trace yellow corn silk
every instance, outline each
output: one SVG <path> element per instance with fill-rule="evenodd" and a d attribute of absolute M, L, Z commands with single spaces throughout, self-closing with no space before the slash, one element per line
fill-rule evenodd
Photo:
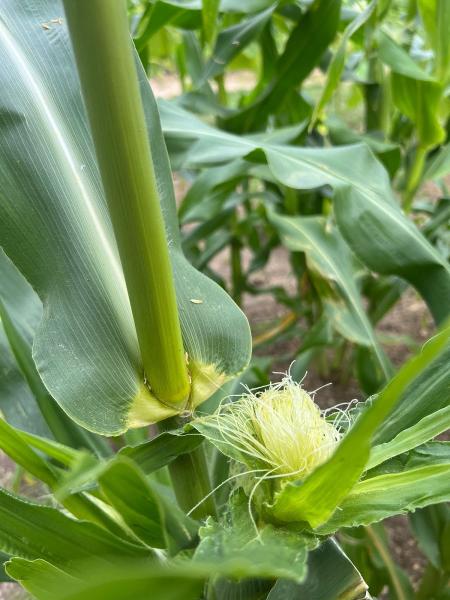
<path fill-rule="evenodd" d="M 297 383 L 287 376 L 280 384 L 272 385 L 266 390 L 259 393 L 248 393 L 237 400 L 221 406 L 215 414 L 195 420 L 192 424 L 225 454 L 265 476 L 282 480 L 303 479 L 331 456 L 340 439 L 341 435 L 336 427 L 328 421 L 311 396 Z"/>

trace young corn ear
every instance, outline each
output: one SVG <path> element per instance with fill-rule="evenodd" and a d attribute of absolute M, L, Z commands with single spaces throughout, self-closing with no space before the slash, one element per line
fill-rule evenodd
<path fill-rule="evenodd" d="M 237 400 L 221 406 L 216 413 L 196 420 L 193 425 L 225 454 L 253 469 L 258 469 L 281 479 L 303 479 L 331 456 L 341 437 L 340 433 L 335 425 L 328 420 L 309 394 L 297 383 L 287 376 L 281 382 L 257 393 L 249 392 Z"/>

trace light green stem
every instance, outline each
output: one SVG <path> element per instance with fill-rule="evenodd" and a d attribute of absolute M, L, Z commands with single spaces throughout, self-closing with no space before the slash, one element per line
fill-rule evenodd
<path fill-rule="evenodd" d="M 192 510 L 192 518 L 199 519 L 205 518 L 210 515 L 216 516 L 216 507 L 214 498 L 211 492 L 211 482 L 204 447 L 202 445 L 191 452 L 177 456 L 169 465 L 169 470 L 170 476 L 177 501 L 180 507 L 187 513 Z M 161 422 L 157 425 L 160 431 L 168 431 L 179 428 L 182 424 L 182 420 L 178 417 L 173 417 Z"/>
<path fill-rule="evenodd" d="M 404 197 L 403 206 L 405 212 L 409 212 L 411 209 L 415 194 L 420 184 L 424 169 L 427 152 L 426 147 L 418 146 L 416 150 L 415 157 L 408 175 Z"/>
<path fill-rule="evenodd" d="M 155 396 L 163 403 L 182 409 L 187 403 L 190 387 L 177 308 L 173 275 L 146 125 L 128 26 L 125 0 L 64 0 L 65 10 L 101 175 L 119 251 L 136 328 L 145 376 Z"/>

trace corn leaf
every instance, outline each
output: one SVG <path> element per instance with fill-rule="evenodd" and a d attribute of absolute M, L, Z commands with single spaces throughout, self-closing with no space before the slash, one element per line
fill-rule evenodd
<path fill-rule="evenodd" d="M 220 573 L 220 565 L 227 562 L 236 564 L 236 576 L 240 574 L 255 577 L 272 578 L 283 577 L 300 583 L 306 575 L 306 561 L 308 553 L 308 545 L 314 545 L 314 540 L 306 538 L 295 532 L 266 525 L 258 531 L 249 515 L 249 507 L 246 497 L 242 494 L 232 500 L 232 506 L 221 522 L 216 522 L 211 517 L 199 531 L 201 540 L 194 556 L 194 563 L 217 564 Z"/>
<path fill-rule="evenodd" d="M 134 534 L 150 547 L 167 548 L 174 554 L 181 549 L 192 546 L 197 534 L 198 525 L 184 514 L 175 504 L 165 499 L 156 489 L 154 485 L 147 481 L 144 475 L 131 461 L 122 458 L 114 460 L 108 464 L 98 478 L 100 488 L 107 500 L 117 511 Z"/>
<path fill-rule="evenodd" d="M 367 466 L 369 469 L 378 465 L 383 462 L 410 450 L 434 438 L 450 429 L 450 405 L 436 411 L 420 420 L 414 425 L 402 431 L 389 442 L 373 446 L 371 453 L 369 462 Z"/>
<path fill-rule="evenodd" d="M 441 84 L 437 82 L 430 82 L 412 79 L 396 73 L 392 73 L 391 81 L 393 100 L 399 110 L 411 120 L 415 125 L 418 139 L 422 147 L 428 148 L 437 145 L 445 140 L 445 129 L 441 124 L 439 118 L 440 106 L 443 92 Z"/>
<path fill-rule="evenodd" d="M 226 119 L 228 129 L 245 132 L 263 129 L 269 115 L 280 110 L 291 91 L 302 83 L 319 61 L 336 34 L 340 18 L 341 0 L 315 0 L 291 32 L 283 51 L 276 61 L 275 75 L 262 91 L 254 103 Z"/>
<path fill-rule="evenodd" d="M 86 563 L 79 567 L 83 572 L 83 579 L 71 576 L 44 560 L 26 560 L 14 557 L 8 564 L 7 569 L 11 576 L 18 581 L 39 600 L 122 600 L 129 597 L 135 600 L 146 600 L 150 597 L 168 600 L 198 600 L 207 575 L 205 570 L 193 569 L 191 565 L 187 567 L 140 564 L 128 564 L 125 560 L 122 568 L 95 569 L 92 564 Z"/>
<path fill-rule="evenodd" d="M 92 523 L 73 520 L 55 509 L 26 501 L 12 494 L 0 489 L 0 515 L 2 524 L 0 534 L 0 550 L 8 554 L 30 559 L 42 558 L 70 573 L 77 574 L 76 561 L 88 560 L 97 565 L 117 564 L 124 560 L 134 558 L 143 560 L 151 557 L 151 550 L 142 546 L 125 541 Z"/>
<path fill-rule="evenodd" d="M 86 448 L 103 457 L 111 455 L 111 448 L 105 440 L 79 427 L 64 413 L 47 391 L 37 371 L 32 355 L 32 345 L 39 323 L 42 318 L 42 305 L 37 295 L 6 255 L 0 248 L 0 274 L 1 278 L 0 301 L 0 344 L 5 348 L 0 357 L 3 367 L 0 371 L 0 408 L 7 420 L 17 427 L 35 434 L 56 439 L 60 442 L 75 448 Z"/>
<path fill-rule="evenodd" d="M 11 579 L 6 573 L 4 564 L 7 562 L 10 557 L 6 554 L 2 552 L 0 552 L 0 583 L 11 581 Z"/>
<path fill-rule="evenodd" d="M 266 600 L 296 600 L 300 598 L 311 600 L 334 600 L 338 598 L 344 600 L 358 600 L 366 598 L 367 586 L 356 568 L 333 538 L 324 542 L 308 556 L 307 571 L 307 576 L 304 582 L 300 584 L 285 580 L 279 580 L 268 595 Z"/>
<path fill-rule="evenodd" d="M 18 365 L 12 352 L 1 321 L 0 322 L 0 414 L 12 424 L 16 427 L 24 429 L 43 436 L 51 436 L 50 431 L 42 416 L 34 396 L 31 391 Z"/>
<path fill-rule="evenodd" d="M 147 474 L 148 474 L 171 463 L 178 456 L 191 452 L 201 444 L 203 440 L 202 436 L 194 432 L 190 432 L 185 434 L 181 431 L 163 432 L 151 440 L 135 446 L 126 446 L 119 451 L 119 455 L 125 456 L 133 460 Z"/>
<path fill-rule="evenodd" d="M 0 107 L 0 172 L 1 194 L 0 234 L 5 251 L 36 290 L 44 304 L 43 318 L 34 341 L 33 354 L 40 376 L 52 396 L 74 420 L 90 430 L 106 434 L 118 434 L 129 427 L 158 420 L 175 412 L 156 401 L 145 384 L 130 307 L 83 110 L 75 68 L 66 33 L 61 5 L 55 0 L 47 0 L 36 5 L 30 1 L 18 3 L 8 0 L 0 8 L 0 80 L 3 91 Z M 192 403 L 197 404 L 206 399 L 219 383 L 242 370 L 248 362 L 250 351 L 250 335 L 246 319 L 221 288 L 193 269 L 181 253 L 171 175 L 160 130 L 158 112 L 143 71 L 139 70 L 141 88 L 169 241 L 185 348 L 189 357 L 192 380 Z"/>
<path fill-rule="evenodd" d="M 256 14 L 248 19 L 221 31 L 218 36 L 212 55 L 205 67 L 200 86 L 209 79 L 222 73 L 228 63 L 259 35 L 270 18 L 274 9 L 273 5 L 266 10 Z"/>
<path fill-rule="evenodd" d="M 355 277 L 359 266 L 346 243 L 338 231 L 327 224 L 325 218 L 315 217 L 288 217 L 270 213 L 269 219 L 281 235 L 282 243 L 292 251 L 300 251 L 305 253 L 309 271 L 313 274 L 315 283 L 325 308 L 325 314 L 339 333 L 353 342 L 371 348 L 376 358 L 383 379 L 388 380 L 393 371 L 383 350 L 377 340 L 372 326 L 365 312 Z"/>
<path fill-rule="evenodd" d="M 379 38 L 379 57 L 392 70 L 391 83 L 394 105 L 416 125 L 419 143 L 423 148 L 431 147 L 443 141 L 445 137 L 445 132 L 439 120 L 439 109 L 442 96 L 442 84 L 435 80 L 416 63 L 401 46 L 397 45 L 386 33 L 380 31 Z"/>
<path fill-rule="evenodd" d="M 368 478 L 356 484 L 352 490 L 328 522 L 317 529 L 321 533 L 331 533 L 342 527 L 365 525 L 382 520 L 390 516 L 410 512 L 425 506 L 450 501 L 450 491 L 448 483 L 450 475 L 450 445 L 446 444 L 441 446 L 439 442 L 435 452 L 431 443 L 429 452 L 424 451 L 416 462 L 414 452 L 406 463 L 400 462 L 396 463 L 394 471 Z"/>
<path fill-rule="evenodd" d="M 383 31 L 379 31 L 377 36 L 378 44 L 378 50 L 379 56 L 383 63 L 387 65 L 393 72 L 418 81 L 432 81 L 433 77 L 427 73 L 424 69 L 413 60 L 408 53 Z"/>
<path fill-rule="evenodd" d="M 348 43 L 353 35 L 364 25 L 371 16 L 376 5 L 376 1 L 371 1 L 363 11 L 356 16 L 347 26 L 344 32 L 327 70 L 325 84 L 320 95 L 311 118 L 310 128 L 311 130 L 326 105 L 331 99 L 341 80 L 341 77 L 344 70 Z"/>
<path fill-rule="evenodd" d="M 418 4 L 419 12 L 421 16 L 429 42 L 435 54 L 436 68 L 435 68 L 438 81 L 447 82 L 450 71 L 450 48 L 448 42 L 448 35 L 450 28 L 450 4 L 445 0 L 418 0 Z"/>
<path fill-rule="evenodd" d="M 449 314 L 450 306 L 441 300 L 450 296 L 450 267 L 413 224 L 401 211 L 391 189 L 387 173 L 368 148 L 363 144 L 320 149 L 300 148 L 272 142 L 271 135 L 239 137 L 209 126 L 188 112 L 167 102 L 160 102 L 163 129 L 170 151 L 173 150 L 174 158 L 186 166 L 196 167 L 223 163 L 229 160 L 245 157 L 261 160 L 261 151 L 271 171 L 268 176 L 261 172 L 262 177 L 274 178 L 285 185 L 297 189 L 313 189 L 329 184 L 334 190 L 333 201 L 334 211 L 338 227 L 344 239 L 359 260 L 372 270 L 385 275 L 397 275 L 416 287 L 427 303 L 436 322 L 442 322 Z M 189 147 L 189 153 L 185 153 L 185 147 Z"/>
<path fill-rule="evenodd" d="M 32 444 L 27 443 L 27 434 L 15 429 L 4 421 L 0 419 L 0 449 L 12 459 L 16 464 L 21 466 L 26 471 L 44 483 L 54 491 L 61 485 L 62 474 L 60 469 L 44 459 L 39 452 L 35 451 Z M 62 503 L 71 513 L 79 518 L 83 518 L 103 526 L 116 533 L 123 533 L 122 529 L 110 515 L 104 512 L 96 502 L 84 494 L 74 494 L 64 499 Z M 82 452 L 74 451 L 69 448 L 44 439 L 39 448 L 45 451 L 49 446 L 52 451 L 56 447 L 57 452 L 52 455 L 57 459 L 66 458 L 68 454 L 73 453 L 77 456 L 86 456 Z M 95 458 L 89 455 L 90 461 L 97 462 Z M 42 439 L 32 436 L 38 440 Z"/>
<path fill-rule="evenodd" d="M 443 503 L 435 506 L 431 506 L 415 512 L 409 515 L 409 519 L 411 527 L 421 550 L 436 569 L 441 569 L 445 571 L 449 571 L 450 563 L 450 556 L 449 552 L 450 546 L 449 534 L 450 530 L 450 505 Z"/>
<path fill-rule="evenodd" d="M 202 5 L 202 14 L 203 36 L 205 40 L 208 44 L 212 44 L 215 39 L 216 33 L 217 21 L 219 16 L 219 12 L 220 0 L 203 0 Z"/>
<path fill-rule="evenodd" d="M 421 435 L 417 424 L 422 421 L 424 427 L 440 427 L 439 422 L 444 422 L 446 418 L 446 412 L 449 402 L 450 376 L 450 346 L 447 346 L 422 372 L 417 374 L 416 379 L 407 388 L 394 408 L 381 425 L 374 437 L 375 444 L 394 443 L 394 439 L 403 432 L 405 436 L 409 436 L 408 429 L 414 427 L 416 432 Z M 439 411 L 439 416 L 433 419 L 433 414 Z"/>

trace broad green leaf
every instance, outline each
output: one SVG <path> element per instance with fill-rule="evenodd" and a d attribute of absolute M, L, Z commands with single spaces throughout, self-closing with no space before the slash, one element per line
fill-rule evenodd
<path fill-rule="evenodd" d="M 408 600 L 413 597 L 413 589 L 408 575 L 398 564 L 392 554 L 388 535 L 381 522 L 365 527 L 360 527 L 345 531 L 341 537 L 343 541 L 343 548 L 353 562 L 359 565 L 372 594 L 378 596 L 386 584 L 393 600 Z"/>
<path fill-rule="evenodd" d="M 0 552 L 0 583 L 5 582 L 11 581 L 11 578 L 6 574 L 5 570 L 4 563 L 6 563 L 10 557 L 6 554 L 2 552 Z"/>
<path fill-rule="evenodd" d="M 221 0 L 220 7 L 220 11 L 225 13 L 229 12 L 244 13 L 250 13 L 257 12 L 263 10 L 267 8 L 273 4 L 273 0 L 246 0 L 244 3 L 240 0 Z"/>
<path fill-rule="evenodd" d="M 16 432 L 23 441 L 27 443 L 30 447 L 40 451 L 50 458 L 67 467 L 70 467 L 84 455 L 82 451 L 74 449 L 49 439 L 34 435 L 24 431 L 16 430 Z"/>
<path fill-rule="evenodd" d="M 174 554 L 179 550 L 193 545 L 198 527 L 193 520 L 189 519 L 175 504 L 169 502 L 156 490 L 155 486 L 146 480 L 144 474 L 130 461 L 123 458 L 112 460 L 98 477 L 100 488 L 107 500 L 117 511 L 136 536 L 150 547 L 167 548 Z"/>
<path fill-rule="evenodd" d="M 450 293 L 450 268 L 411 222 L 405 218 L 392 194 L 386 172 L 364 145 L 315 150 L 285 147 L 266 147 L 265 151 L 272 173 L 283 183 L 291 187 L 308 189 L 328 184 L 334 188 L 333 205 L 337 224 L 344 238 L 357 257 L 371 269 L 382 274 L 394 274 L 404 278 L 417 288 L 429 305 L 431 311 L 437 321 L 443 320 L 449 313 L 448 305 L 443 308 L 441 298 Z"/>
<path fill-rule="evenodd" d="M 448 571 L 450 566 L 450 542 L 448 538 L 450 531 L 450 506 L 447 504 L 440 504 L 435 506 L 430 506 L 417 511 L 409 515 L 409 520 L 414 534 L 417 540 L 419 547 L 436 569 L 443 569 Z"/>
<path fill-rule="evenodd" d="M 105 434 L 117 434 L 127 429 L 170 416 L 174 411 L 155 400 L 145 383 L 129 302 L 84 115 L 75 68 L 63 21 L 46 22 L 62 15 L 61 5 L 55 0 L 40 1 L 38 8 L 31 0 L 19 3 L 7 0 L 0 9 L 0 43 L 2 100 L 0 106 L 0 171 L 1 195 L 0 232 L 5 251 L 36 290 L 44 304 L 43 318 L 34 341 L 33 354 L 40 376 L 52 396 L 73 419 L 88 429 Z M 205 400 L 219 384 L 245 368 L 250 354 L 250 336 L 247 321 L 221 288 L 193 269 L 181 253 L 171 174 L 160 130 L 158 112 L 144 73 L 139 69 L 141 88 L 169 240 L 184 342 L 192 378 L 192 405 Z"/>
<path fill-rule="evenodd" d="M 14 557 L 7 563 L 6 568 L 13 578 L 15 579 L 38 600 L 42 598 L 56 600 L 54 596 L 54 590 L 66 586 L 71 586 L 80 581 L 71 575 L 42 559 L 28 560 L 18 557 Z"/>
<path fill-rule="evenodd" d="M 407 387 L 412 384 L 420 373 L 448 344 L 450 336 L 450 327 L 425 345 L 424 350 L 405 365 L 373 402 L 366 407 L 346 434 L 329 460 L 318 468 L 302 482 L 288 483 L 279 493 L 270 509 L 276 519 L 284 521 L 306 521 L 314 528 L 323 525 L 335 512 L 340 513 L 341 504 L 361 476 L 369 459 L 372 438 L 374 434 L 392 410 Z"/>
<path fill-rule="evenodd" d="M 418 0 L 418 8 L 431 46 L 435 55 L 435 68 L 436 76 L 439 81 L 446 82 L 448 79 L 450 67 L 450 48 L 448 42 L 450 27 L 450 4 L 445 0 Z"/>
<path fill-rule="evenodd" d="M 57 480 L 57 473 L 56 469 L 36 452 L 23 440 L 18 432 L 4 420 L 0 419 L 0 449 L 11 458 L 14 462 L 22 467 L 36 478 L 50 486 L 55 485 Z"/>
<path fill-rule="evenodd" d="M 450 296 L 450 267 L 428 242 L 411 221 L 405 217 L 392 193 L 387 173 L 366 146 L 360 145 L 318 149 L 292 147 L 287 145 L 274 145 L 264 139 L 232 135 L 213 128 L 182 109 L 164 101 L 160 105 L 164 132 L 170 148 L 173 140 L 182 140 L 189 152 L 183 155 L 182 161 L 186 167 L 221 164 L 229 160 L 249 156 L 256 157 L 255 150 L 262 150 L 270 168 L 270 177 L 289 187 L 297 189 L 312 189 L 327 185 L 334 189 L 333 202 L 337 224 L 346 242 L 358 258 L 373 271 L 387 275 L 397 275 L 416 287 L 426 301 L 436 321 L 441 322 L 449 315 L 449 305 L 441 300 Z"/>
<path fill-rule="evenodd" d="M 129 446 L 123 448 L 119 451 L 119 455 L 125 456 L 136 462 L 143 471 L 148 474 L 169 464 L 178 456 L 191 452 L 202 443 L 203 437 L 195 432 L 186 432 L 174 430 L 161 433 L 151 440 L 139 445 L 131 447 Z"/>
<path fill-rule="evenodd" d="M 11 425 L 0 419 L 0 449 L 25 470 L 48 486 L 51 490 L 56 490 L 60 484 L 62 476 L 61 471 L 42 457 L 27 441 L 26 436 L 31 434 L 26 434 L 14 429 Z M 64 499 L 63 504 L 70 512 L 79 518 L 84 518 L 101 525 L 112 531 L 122 533 L 122 529 L 95 501 L 83 494 L 75 494 Z M 53 443 L 57 447 L 58 451 L 56 458 L 59 459 L 62 453 L 63 446 Z M 47 446 L 51 446 L 52 442 L 48 442 Z M 67 448 L 68 453 L 72 450 Z M 91 460 L 96 460 L 91 456 Z"/>
<path fill-rule="evenodd" d="M 413 428 L 412 435 L 421 434 L 417 424 L 422 421 L 424 426 L 432 431 L 434 427 L 439 428 L 441 419 L 446 419 L 446 412 L 449 402 L 448 392 L 450 385 L 450 344 L 425 368 L 407 388 L 394 409 L 384 421 L 374 436 L 374 441 L 377 445 L 389 442 L 396 443 L 394 439 L 404 432 L 405 438 L 401 437 L 397 441 L 409 438 L 408 429 Z M 439 415 L 435 419 L 433 415 L 439 411 Z"/>
<path fill-rule="evenodd" d="M 399 472 L 388 473 L 369 478 L 357 483 L 328 522 L 318 528 L 318 532 L 326 534 L 331 533 L 342 527 L 364 525 L 379 521 L 393 515 L 409 512 L 433 504 L 450 501 L 450 491 L 448 483 L 450 474 L 450 448 L 447 447 L 441 456 L 434 457 L 430 454 L 424 458 L 425 465 L 414 468 L 401 465 Z"/>
<path fill-rule="evenodd" d="M 325 219 L 320 217 L 289 217 L 269 213 L 269 219 L 281 235 L 282 243 L 292 251 L 300 251 L 305 253 L 309 272 L 312 274 L 321 299 L 325 307 L 325 312 L 337 331 L 346 338 L 358 344 L 371 347 L 375 355 L 384 378 L 388 379 L 392 371 L 389 362 L 377 340 L 371 324 L 366 315 L 355 279 L 355 274 L 358 266 L 349 248 L 337 230 L 328 225 Z"/>
<path fill-rule="evenodd" d="M 360 12 L 347 26 L 343 34 L 339 44 L 328 67 L 325 83 L 318 101 L 317 102 L 310 123 L 310 129 L 312 129 L 317 119 L 321 114 L 325 106 L 331 99 L 336 89 L 340 82 L 341 76 L 344 70 L 347 48 L 349 41 L 354 34 L 365 24 L 372 14 L 377 3 L 376 0 L 372 0 L 363 11 Z"/>
<path fill-rule="evenodd" d="M 266 600 L 297 600 L 301 598 L 312 600 L 360 600 L 366 598 L 367 586 L 356 568 L 333 538 L 324 542 L 308 556 L 306 580 L 300 584 L 285 580 L 279 580 L 268 595 Z"/>
<path fill-rule="evenodd" d="M 442 87 L 440 83 L 423 81 L 412 79 L 396 73 L 392 73 L 391 77 L 392 95 L 394 103 L 400 111 L 410 119 L 415 125 L 418 139 L 421 146 L 425 148 L 432 147 L 442 142 L 445 138 L 445 131 L 439 120 L 439 114 L 442 97 Z"/>
<path fill-rule="evenodd" d="M 369 469 L 391 458 L 408 451 L 432 439 L 438 435 L 445 432 L 450 429 L 450 405 L 428 415 L 420 420 L 414 425 L 402 431 L 389 442 L 377 445 L 373 447 L 367 467 Z M 447 379 L 450 379 L 450 374 L 447 369 Z"/>
<path fill-rule="evenodd" d="M 198 600 L 208 574 L 206 570 L 195 569 L 191 566 L 166 566 L 159 564 L 128 564 L 125 560 L 120 568 L 111 568 L 97 569 L 92 564 L 86 563 L 79 565 L 82 577 L 78 578 L 70 576 L 44 560 L 25 560 L 14 557 L 8 564 L 8 572 L 39 600 L 123 600 L 128 597 L 137 600 L 147 600 L 151 597 L 156 599 L 173 600 Z"/>
<path fill-rule="evenodd" d="M 263 129 L 269 115 L 279 111 L 283 106 L 284 101 L 294 89 L 302 83 L 319 61 L 335 35 L 339 23 L 341 0 L 317 0 L 311 4 L 306 14 L 302 16 L 298 24 L 292 31 L 283 51 L 276 62 L 275 75 L 266 86 L 253 104 L 226 120 L 227 128 L 236 131 L 243 132 Z"/>
<path fill-rule="evenodd" d="M 4 417 L 7 421 L 16 427 L 28 430 L 40 435 L 51 436 L 50 430 L 43 419 L 34 397 L 18 366 L 10 347 L 2 324 L 0 320 L 0 415 Z"/>
<path fill-rule="evenodd" d="M 450 173 L 450 143 L 441 147 L 430 159 L 427 164 L 425 172 L 423 178 L 424 180 L 431 179 L 439 179 L 446 176 Z"/>
<path fill-rule="evenodd" d="M 9 334 L 15 334 L 18 339 L 23 341 L 23 345 L 28 344 L 30 349 L 29 356 L 31 356 L 31 346 L 36 326 L 41 317 L 40 302 L 32 289 L 0 248 L 0 396 L 0 411 L 9 422 L 15 426 L 40 435 L 51 436 L 48 426 L 43 418 L 36 400 L 16 360 L 2 321 L 6 315 L 9 327 Z M 48 402 L 53 402 L 49 397 Z"/>
<path fill-rule="evenodd" d="M 26 501 L 0 489 L 0 515 L 1 519 L 0 540 L 0 551 L 32 560 L 42 558 L 72 574 L 82 574 L 77 569 L 76 563 L 83 560 L 90 561 L 92 565 L 120 564 L 124 560 L 151 558 L 151 550 L 142 546 L 125 541 L 94 524 L 82 521 L 76 521 L 55 509 Z"/>
<path fill-rule="evenodd" d="M 4 350 L 0 359 L 4 364 L 5 371 L 2 373 L 3 383 L 0 387 L 2 398 L 0 409 L 8 420 L 15 426 L 46 437 L 54 437 L 61 442 L 76 448 L 88 448 L 100 456 L 107 456 L 111 454 L 111 449 L 105 440 L 79 427 L 64 413 L 47 391 L 37 371 L 32 355 L 32 343 L 42 316 L 42 305 L 37 295 L 6 255 L 0 248 L 0 316 L 2 320 L 0 327 L 5 335 L 0 337 Z"/>
<path fill-rule="evenodd" d="M 426 148 L 432 147 L 444 140 L 445 133 L 439 119 L 439 112 L 443 89 L 441 82 L 433 79 L 408 55 L 406 51 L 394 42 L 387 34 L 380 32 L 378 37 L 379 43 L 379 55 L 382 61 L 392 69 L 391 82 L 393 101 L 397 108 L 415 124 L 418 139 L 421 147 Z"/>
<path fill-rule="evenodd" d="M 229 512 L 225 516 L 222 523 L 209 518 L 204 527 L 200 528 L 200 543 L 194 555 L 194 562 L 199 563 L 217 564 L 219 569 L 222 563 L 233 562 L 238 565 L 242 575 L 270 578 L 282 577 L 299 582 L 303 580 L 306 574 L 306 562 L 308 551 L 308 545 L 311 541 L 297 533 L 281 528 L 276 528 L 270 525 L 266 525 L 257 530 L 249 515 L 249 508 L 246 497 L 242 494 L 237 501 L 235 497 Z"/>
<path fill-rule="evenodd" d="M 391 178 L 396 174 L 401 162 L 401 154 L 399 145 L 382 139 L 375 134 L 366 133 L 358 133 L 346 125 L 344 121 L 334 115 L 326 119 L 326 125 L 330 139 L 334 145 L 345 145 L 361 143 L 365 143 L 372 151 L 382 163 L 387 170 Z"/>
<path fill-rule="evenodd" d="M 248 19 L 221 31 L 217 37 L 216 43 L 210 59 L 206 65 L 202 80 L 205 81 L 222 73 L 225 69 L 227 64 L 251 42 L 258 37 L 267 22 L 270 18 L 275 6 L 271 6 L 267 10 L 263 11 Z"/>
<path fill-rule="evenodd" d="M 405 50 L 383 31 L 379 31 L 377 36 L 378 46 L 378 53 L 380 58 L 393 72 L 418 81 L 431 81 L 434 79 L 416 63 Z"/>

